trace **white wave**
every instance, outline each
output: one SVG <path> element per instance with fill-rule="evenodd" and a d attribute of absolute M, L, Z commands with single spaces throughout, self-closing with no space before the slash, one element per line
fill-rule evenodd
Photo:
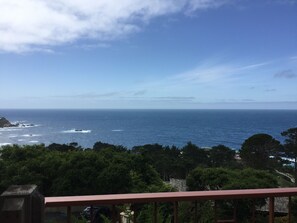
<path fill-rule="evenodd" d="M 17 141 L 21 142 L 25 141 L 25 139 L 18 139 Z"/>
<path fill-rule="evenodd" d="M 42 135 L 36 134 L 25 134 L 21 136 L 26 137 L 37 137 Z"/>
<path fill-rule="evenodd" d="M 70 129 L 72 130 L 67 130 L 61 132 L 63 133 L 91 133 L 91 130 L 76 129 Z"/>
<path fill-rule="evenodd" d="M 120 129 L 115 129 L 110 131 L 117 132 L 122 132 L 124 130 Z"/>
<path fill-rule="evenodd" d="M 38 125 L 31 124 L 25 123 L 18 123 L 18 127 L 21 128 L 26 128 L 37 127 Z"/>
<path fill-rule="evenodd" d="M 18 137 L 18 135 L 9 135 L 9 138 L 14 138 Z"/>
<path fill-rule="evenodd" d="M 5 128 L 0 128 L 0 132 L 6 132 L 17 131 L 22 130 L 20 128 L 16 127 L 3 127 Z"/>
<path fill-rule="evenodd" d="M 38 143 L 40 141 L 33 140 L 31 141 L 28 142 L 30 143 Z"/>

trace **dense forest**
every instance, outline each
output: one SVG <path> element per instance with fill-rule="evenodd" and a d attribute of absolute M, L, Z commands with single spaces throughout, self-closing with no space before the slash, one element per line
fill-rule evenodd
<path fill-rule="evenodd" d="M 92 148 L 83 148 L 76 143 L 65 144 L 35 145 L 13 145 L 3 146 L 0 151 L 0 190 L 1 194 L 11 184 L 35 184 L 39 186 L 39 190 L 46 196 L 78 195 L 124 193 L 132 193 L 170 191 L 175 191 L 173 187 L 166 183 L 171 178 L 186 179 L 188 190 L 211 190 L 257 188 L 265 188 L 282 186 L 293 186 L 292 179 L 275 174 L 276 170 L 293 176 L 296 171 L 295 167 L 297 128 L 281 133 L 287 138 L 283 145 L 271 136 L 266 134 L 256 134 L 244 141 L 241 149 L 237 152 L 223 145 L 215 146 L 211 148 L 201 148 L 189 142 L 181 148 L 156 144 L 136 146 L 129 150 L 122 146 L 100 142 L 96 142 Z M 293 158 L 293 164 L 287 161 L 284 157 Z"/>

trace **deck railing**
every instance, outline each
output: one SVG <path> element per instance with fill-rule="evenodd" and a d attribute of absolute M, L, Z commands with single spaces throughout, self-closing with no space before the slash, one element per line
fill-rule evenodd
<path fill-rule="evenodd" d="M 157 207 L 158 203 L 169 202 L 174 204 L 173 215 L 174 223 L 178 223 L 178 202 L 185 201 L 190 201 L 195 202 L 195 222 L 198 222 L 197 217 L 197 202 L 205 200 L 223 200 L 246 199 L 269 198 L 269 223 L 274 223 L 274 201 L 276 197 L 288 197 L 288 221 L 291 222 L 291 196 L 297 196 L 297 188 L 274 188 L 272 189 L 256 189 L 234 190 L 199 191 L 183 192 L 146 193 L 130 194 L 95 195 L 87 196 L 50 197 L 45 197 L 45 208 L 56 207 L 67 207 L 67 222 L 71 223 L 71 207 L 76 206 L 84 206 L 105 205 L 111 205 L 113 214 L 112 221 L 114 223 L 116 222 L 115 211 L 116 205 L 126 204 L 149 203 L 154 203 L 153 216 L 153 222 L 157 222 Z M 253 218 L 252 223 L 256 220 Z"/>

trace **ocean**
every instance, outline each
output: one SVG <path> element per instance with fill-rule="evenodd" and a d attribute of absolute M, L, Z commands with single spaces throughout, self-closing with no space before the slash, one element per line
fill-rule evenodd
<path fill-rule="evenodd" d="M 67 143 L 76 142 L 85 148 L 93 146 L 95 142 L 100 141 L 107 143 L 125 146 L 129 148 L 138 145 L 157 143 L 164 145 L 174 145 L 180 147 L 184 146 L 189 141 L 201 147 L 211 147 L 220 144 L 222 144 L 236 150 L 240 149 L 242 143 L 249 137 L 257 133 L 266 133 L 283 142 L 283 138 L 281 132 L 293 127 L 297 127 L 297 110 L 107 110 L 62 110 L 0 109 L 0 116 L 5 117 L 12 122 L 20 122 L 26 124 L 32 124 L 35 126 L 30 126 L 14 128 L 0 128 L 0 145 L 11 144 L 36 144 L 43 143 L 47 145 L 53 143 Z"/>

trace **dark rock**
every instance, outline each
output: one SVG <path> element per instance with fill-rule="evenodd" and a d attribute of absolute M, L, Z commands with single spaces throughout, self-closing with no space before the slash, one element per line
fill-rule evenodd
<path fill-rule="evenodd" d="M 10 123 L 6 118 L 2 117 L 1 119 L 0 117 L 0 128 L 7 127 L 13 127 L 17 126 L 17 125 Z"/>

